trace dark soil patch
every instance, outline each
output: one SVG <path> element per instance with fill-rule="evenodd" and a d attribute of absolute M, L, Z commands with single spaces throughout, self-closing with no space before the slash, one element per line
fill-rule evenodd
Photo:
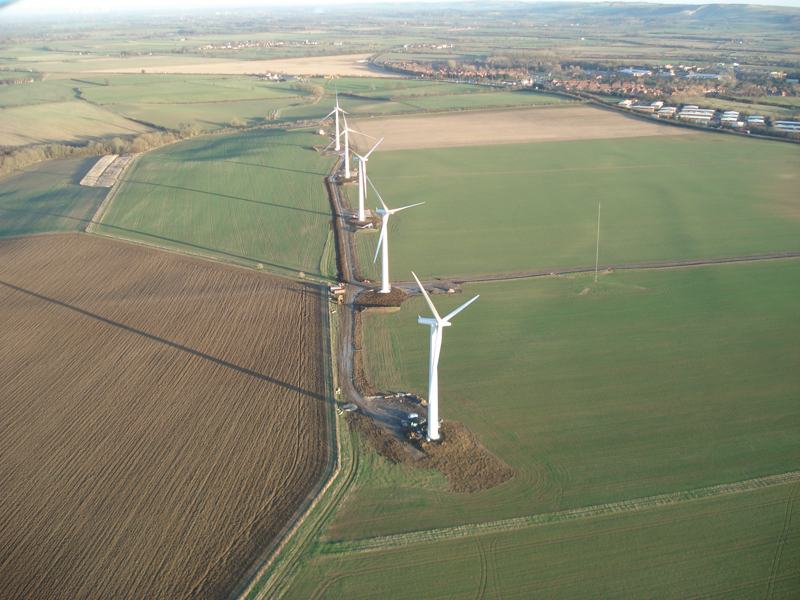
<path fill-rule="evenodd" d="M 425 441 L 412 445 L 424 453 L 424 458 L 420 459 L 415 458 L 410 450 L 412 443 L 401 441 L 388 430 L 378 425 L 370 418 L 362 413 L 348 413 L 346 418 L 349 425 L 359 432 L 379 454 L 393 463 L 401 463 L 423 468 L 431 468 L 439 470 L 447 479 L 452 491 L 470 493 L 488 489 L 500 485 L 513 477 L 514 471 L 511 467 L 483 447 L 472 432 L 460 423 L 444 421 L 441 428 L 442 440 L 436 444 Z"/>
<path fill-rule="evenodd" d="M 364 226 L 368 223 L 372 223 L 374 231 L 379 231 L 381 226 L 381 218 L 373 213 L 370 217 L 369 215 L 363 222 L 357 219 L 357 210 L 353 215 L 348 218 L 348 222 L 353 228 L 360 229 L 370 229 Z"/>
<path fill-rule="evenodd" d="M 369 444 L 382 456 L 393 463 L 413 464 L 415 461 L 412 455 L 410 446 L 400 440 L 385 428 L 378 425 L 368 416 L 359 412 L 346 413 L 347 423 L 366 439 Z"/>
<path fill-rule="evenodd" d="M 421 447 L 427 458 L 425 462 L 431 467 L 441 471 L 447 479 L 453 491 L 462 492 L 475 492 L 491 488 L 501 484 L 513 477 L 514 470 L 482 446 L 473 433 L 462 424 L 456 422 L 444 421 L 441 427 L 442 440 L 438 443 L 422 442 Z"/>
<path fill-rule="evenodd" d="M 380 293 L 376 290 L 367 290 L 359 294 L 355 300 L 356 304 L 365 307 L 399 307 L 408 296 L 406 292 L 397 287 L 393 287 L 389 293 L 384 294 Z"/>

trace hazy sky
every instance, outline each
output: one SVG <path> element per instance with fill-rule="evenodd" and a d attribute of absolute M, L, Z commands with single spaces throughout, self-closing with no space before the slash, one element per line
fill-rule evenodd
<path fill-rule="evenodd" d="M 296 6 L 300 4 L 318 6 L 332 6 L 346 4 L 399 3 L 405 0 L 322 0 L 234 0 L 226 2 L 225 0 L 103 0 L 77 0 L 72 2 L 60 0 L 17 0 L 11 2 L 4 12 L 8 14 L 38 13 L 45 12 L 55 13 L 68 11 L 136 9 L 169 8 L 217 8 L 252 6 Z M 675 0 L 656 2 L 662 4 L 719 4 L 723 3 L 776 5 L 800 7 L 800 0 L 730 0 L 726 2 L 704 2 L 696 0 Z M 449 1 L 454 2 L 458 0 L 410 0 L 417 2 L 423 1 L 434 2 Z M 615 0 L 620 1 L 646 2 L 648 0 Z M 8 0 L 0 0 L 0 5 L 9 4 Z M 555 0 L 559 1 L 574 1 L 572 0 Z"/>

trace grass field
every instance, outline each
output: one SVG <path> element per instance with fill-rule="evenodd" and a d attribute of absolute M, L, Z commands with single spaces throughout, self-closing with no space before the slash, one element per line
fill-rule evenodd
<path fill-rule="evenodd" d="M 282 111 L 280 116 L 284 119 L 311 118 L 320 118 L 326 115 L 334 104 L 335 91 L 340 92 L 340 105 L 351 114 L 363 117 L 425 112 L 442 112 L 469 109 L 481 109 L 536 106 L 561 104 L 565 102 L 563 98 L 544 93 L 524 92 L 511 92 L 503 90 L 494 90 L 479 86 L 404 79 L 349 79 L 345 78 L 324 82 L 326 94 L 317 105 L 294 106 Z"/>
<path fill-rule="evenodd" d="M 216 598 L 229 597 L 251 564 L 263 553 L 324 472 L 327 459 L 326 392 L 320 298 L 316 288 L 240 269 L 83 234 L 67 234 L 0 241 L 0 458 L 0 578 L 5 598 Z"/>
<path fill-rule="evenodd" d="M 380 596 L 396 598 L 623 598 L 752 597 L 796 598 L 800 559 L 800 521 L 787 518 L 787 511 L 800 489 L 796 483 L 728 497 L 708 499 L 636 513 L 620 514 L 511 532 L 360 554 L 320 555 L 308 561 L 286 598 L 374 598 Z"/>
<path fill-rule="evenodd" d="M 163 127 L 177 129 L 182 123 L 191 123 L 204 130 L 211 130 L 234 123 L 245 124 L 261 123 L 270 119 L 276 112 L 291 106 L 302 106 L 313 101 L 312 97 L 292 84 L 266 82 L 252 77 L 238 76 L 171 75 L 140 75 L 87 76 L 75 81 L 79 84 L 82 97 L 112 112 Z"/>
<path fill-rule="evenodd" d="M 286 107 L 303 105 L 313 101 L 312 97 L 292 83 L 274 83 L 243 76 L 165 75 L 78 74 L 68 79 L 55 79 L 26 84 L 0 86 L 0 116 L 9 119 L 4 128 L 0 128 L 0 136 L 9 146 L 45 141 L 72 141 L 85 138 L 136 133 L 147 129 L 127 117 L 165 128 L 177 129 L 184 124 L 192 124 L 203 130 L 212 130 L 232 124 L 253 124 L 265 122 Z"/>
<path fill-rule="evenodd" d="M 107 189 L 83 187 L 78 183 L 96 161 L 96 157 L 47 161 L 38 164 L 20 173 L 3 179 L 0 191 L 0 237 L 56 231 L 76 231 L 84 228 L 107 193 Z"/>
<path fill-rule="evenodd" d="M 619 272 L 603 276 L 597 285 L 591 276 L 562 277 L 467 286 L 463 296 L 436 299 L 441 313 L 476 292 L 482 297 L 446 331 L 440 371 L 441 418 L 461 421 L 479 435 L 480 441 L 518 471 L 515 479 L 499 487 L 472 495 L 444 492 L 440 485 L 399 485 L 368 476 L 341 510 L 328 534 L 331 539 L 348 539 L 561 510 L 741 480 L 793 470 L 800 466 L 800 408 L 795 400 L 800 394 L 797 298 L 800 293 L 800 260 L 671 270 Z M 416 323 L 416 315 L 428 313 L 419 297 L 405 303 L 400 313 L 364 316 L 365 367 L 370 381 L 379 389 L 427 392 L 427 330 Z"/>
<path fill-rule="evenodd" d="M 61 102 L 45 102 L 24 106 L 16 106 L 0 109 L 0 145 L 15 146 L 52 142 L 75 142 L 86 141 L 93 138 L 117 135 L 129 135 L 149 131 L 148 127 L 130 120 L 122 116 L 89 103 L 77 100 Z"/>
<path fill-rule="evenodd" d="M 201 138 L 160 149 L 142 156 L 126 173 L 117 193 L 97 230 L 102 233 L 213 256 L 251 266 L 261 265 L 264 269 L 282 274 L 328 276 L 326 265 L 320 266 L 330 231 L 330 208 L 323 182 L 332 160 L 322 156 L 311 147 L 327 141 L 312 133 L 260 130 L 242 134 Z"/>
<path fill-rule="evenodd" d="M 53 81 L 38 81 L 31 83 L 0 86 L 0 108 L 6 108 L 14 106 L 26 106 L 49 102 L 65 102 L 75 99 L 74 82 L 66 80 L 55 80 Z M 1 71 L 0 78 L 5 74 Z"/>
<path fill-rule="evenodd" d="M 133 103 L 166 104 L 176 103 L 185 104 L 266 99 L 278 99 L 303 95 L 293 84 L 268 82 L 253 77 L 237 76 L 169 75 L 157 75 L 122 75 L 86 76 L 74 81 L 80 85 L 81 95 L 92 102 L 100 104 Z"/>
<path fill-rule="evenodd" d="M 598 202 L 602 202 L 600 264 L 674 259 L 731 256 L 800 249 L 800 203 L 796 191 L 800 166 L 800 150 L 788 145 L 708 135 L 693 135 L 615 140 L 591 140 L 419 150 L 377 151 L 369 161 L 369 175 L 390 207 L 423 201 L 426 205 L 403 214 L 392 222 L 392 268 L 395 279 L 410 280 L 411 269 L 423 276 L 460 276 L 594 265 Z M 364 274 L 374 279 L 378 272 L 371 263 L 377 236 L 366 232 L 359 237 L 359 253 Z M 373 194 L 368 206 L 377 204 Z"/>
<path fill-rule="evenodd" d="M 433 111 L 511 107 L 537 106 L 561 104 L 571 102 L 561 97 L 539 92 L 524 92 L 495 91 L 491 92 L 464 94 L 450 94 L 422 97 L 409 99 L 408 103 L 419 110 L 428 111 Z"/>
<path fill-rule="evenodd" d="M 170 129 L 178 129 L 184 124 L 191 124 L 203 131 L 212 131 L 229 126 L 252 126 L 266 123 L 281 115 L 283 111 L 293 107 L 304 108 L 308 105 L 299 97 L 288 97 L 281 99 L 266 99 L 216 102 L 199 102 L 190 104 L 172 103 L 148 103 L 130 104 L 122 103 L 114 105 L 111 109 L 125 116 Z"/>

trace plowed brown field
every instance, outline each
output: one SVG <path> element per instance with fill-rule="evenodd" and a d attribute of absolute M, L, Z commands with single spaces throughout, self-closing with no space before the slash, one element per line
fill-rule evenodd
<path fill-rule="evenodd" d="M 371 119 L 354 119 L 354 128 L 371 136 L 386 139 L 381 146 L 382 150 L 415 149 L 575 140 L 685 135 L 698 134 L 696 130 L 669 126 L 655 121 L 651 123 L 622 114 L 585 105 L 488 111 L 471 111 L 426 115 L 408 115 Z"/>
<path fill-rule="evenodd" d="M 229 595 L 257 555 L 264 551 L 323 474 L 327 458 L 320 298 L 314 288 L 242 270 L 87 235 L 69 234 L 0 241 L 0 591 L 3 598 L 217 598 Z"/>

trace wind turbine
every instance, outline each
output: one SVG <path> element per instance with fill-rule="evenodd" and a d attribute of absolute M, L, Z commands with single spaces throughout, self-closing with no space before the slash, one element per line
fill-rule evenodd
<path fill-rule="evenodd" d="M 383 140 L 385 138 L 381 138 L 364 156 L 354 152 L 353 153 L 357 158 L 359 162 L 358 167 L 358 188 L 359 196 L 358 219 L 359 223 L 365 221 L 365 202 L 367 193 L 366 186 L 367 169 L 366 168 L 369 157 Z"/>
<path fill-rule="evenodd" d="M 381 216 L 382 222 L 381 231 L 373 262 L 376 262 L 378 254 L 382 249 L 382 283 L 380 293 L 389 293 L 391 289 L 389 278 L 389 261 L 388 238 L 388 227 L 389 217 L 394 214 L 403 210 L 424 204 L 424 202 L 417 203 L 410 205 L 394 209 L 389 209 L 378 192 L 371 180 L 367 179 L 381 202 L 382 207 L 375 210 Z"/>
<path fill-rule="evenodd" d="M 418 316 L 418 323 L 430 326 L 429 386 L 428 391 L 428 439 L 434 441 L 440 439 L 439 428 L 438 385 L 438 365 L 441 349 L 443 332 L 443 328 L 451 325 L 450 320 L 452 318 L 478 299 L 479 295 L 474 297 L 459 307 L 443 317 L 439 315 L 427 292 L 414 272 L 411 272 L 435 318 Z"/>
<path fill-rule="evenodd" d="M 335 134 L 334 138 L 335 150 L 337 152 L 341 150 L 340 139 L 340 132 L 339 117 L 340 113 L 343 115 L 348 114 L 339 106 L 338 97 L 338 92 L 336 92 L 336 100 L 334 109 L 321 120 L 326 120 L 332 116 L 334 116 L 335 122 Z"/>
<path fill-rule="evenodd" d="M 348 179 L 351 177 L 350 164 L 349 135 L 349 133 L 353 133 L 360 134 L 360 132 L 354 130 L 349 127 L 345 116 L 343 116 L 344 126 L 342 133 L 344 136 L 344 156 L 345 174 L 345 178 Z"/>

